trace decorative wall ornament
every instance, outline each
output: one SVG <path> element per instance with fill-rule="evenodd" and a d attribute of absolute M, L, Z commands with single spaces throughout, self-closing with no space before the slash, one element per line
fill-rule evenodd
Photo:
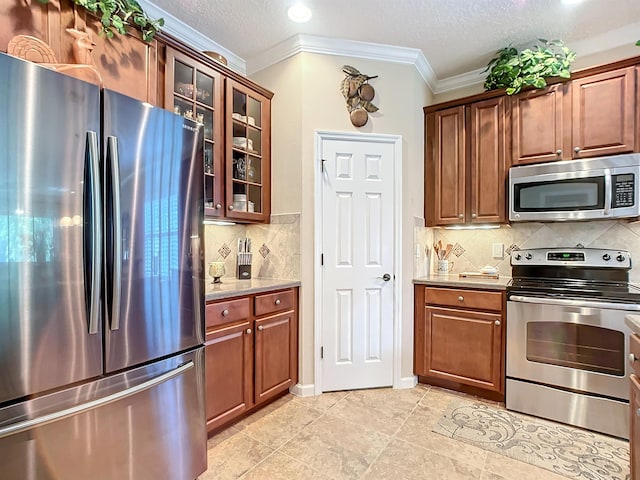
<path fill-rule="evenodd" d="M 346 75 L 341 84 L 341 91 L 345 99 L 348 112 L 350 113 L 350 119 L 352 124 L 357 127 L 362 127 L 368 122 L 368 113 L 372 113 L 378 111 L 378 107 L 372 103 L 375 93 L 374 87 L 367 82 L 371 79 L 377 78 L 377 75 L 373 76 L 369 76 L 361 73 L 355 68 L 348 65 L 343 65 L 342 70 Z"/>

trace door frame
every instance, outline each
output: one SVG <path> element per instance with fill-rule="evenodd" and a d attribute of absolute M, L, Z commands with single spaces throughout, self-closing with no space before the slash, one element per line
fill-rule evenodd
<path fill-rule="evenodd" d="M 323 307 L 322 302 L 323 270 L 321 263 L 321 255 L 323 250 L 322 237 L 323 192 L 322 153 L 322 142 L 326 140 L 387 143 L 393 145 L 393 156 L 394 220 L 393 225 L 394 231 L 393 274 L 393 297 L 394 301 L 393 314 L 393 388 L 402 388 L 401 371 L 402 337 L 401 333 L 402 305 L 402 168 L 403 161 L 402 154 L 402 135 L 343 132 L 316 130 L 314 139 L 315 147 L 314 170 L 315 181 L 314 196 L 315 200 L 314 211 L 314 342 L 314 394 L 319 396 L 323 391 L 322 380 L 322 364 L 320 360 L 323 326 Z"/>

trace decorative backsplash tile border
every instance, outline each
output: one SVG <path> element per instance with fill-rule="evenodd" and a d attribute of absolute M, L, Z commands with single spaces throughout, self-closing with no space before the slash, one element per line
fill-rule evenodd
<path fill-rule="evenodd" d="M 609 220 L 605 221 L 542 223 L 521 223 L 502 226 L 498 229 L 488 230 L 451 230 L 435 228 L 416 227 L 414 235 L 414 250 L 418 244 L 422 249 L 431 234 L 432 241 L 425 246 L 430 247 L 439 240 L 444 244 L 450 243 L 454 245 L 453 252 L 457 257 L 453 270 L 453 274 L 465 271 L 476 271 L 486 265 L 496 266 L 501 276 L 511 276 L 510 255 L 515 250 L 529 248 L 560 247 L 574 247 L 579 244 L 593 248 L 607 248 L 627 250 L 631 253 L 633 267 L 630 273 L 630 280 L 635 283 L 640 283 L 640 222 L 628 222 L 624 220 Z M 429 259 L 427 268 L 425 264 L 425 257 L 415 259 L 414 272 L 419 276 L 418 272 L 433 271 L 433 259 Z M 498 259 L 492 257 L 492 243 L 502 243 L 505 248 L 504 258 Z"/>
<path fill-rule="evenodd" d="M 205 225 L 204 241 L 205 249 L 205 265 L 213 261 L 224 261 L 227 278 L 235 276 L 237 259 L 236 251 L 239 240 L 250 238 L 253 246 L 252 269 L 252 278 L 272 278 L 296 280 L 300 279 L 300 214 L 284 214 L 282 215 L 272 215 L 270 224 L 233 225 L 227 226 Z"/>

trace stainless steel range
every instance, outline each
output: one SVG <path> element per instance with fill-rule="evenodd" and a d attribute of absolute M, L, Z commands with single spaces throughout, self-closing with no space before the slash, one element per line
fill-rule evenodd
<path fill-rule="evenodd" d="M 507 311 L 506 408 L 628 439 L 629 384 L 628 379 L 628 340 L 631 333 L 624 321 L 625 314 L 640 312 L 640 289 L 628 283 L 631 260 L 629 252 L 617 250 L 575 248 L 523 249 L 511 254 L 513 280 L 507 288 Z"/>

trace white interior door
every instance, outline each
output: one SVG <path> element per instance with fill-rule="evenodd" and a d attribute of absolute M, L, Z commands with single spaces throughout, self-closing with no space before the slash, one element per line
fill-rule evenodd
<path fill-rule="evenodd" d="M 326 391 L 389 386 L 393 385 L 394 340 L 393 336 L 394 308 L 394 169 L 395 144 L 362 135 L 347 139 L 321 138 L 319 151 L 322 161 L 322 268 L 322 390 Z"/>

